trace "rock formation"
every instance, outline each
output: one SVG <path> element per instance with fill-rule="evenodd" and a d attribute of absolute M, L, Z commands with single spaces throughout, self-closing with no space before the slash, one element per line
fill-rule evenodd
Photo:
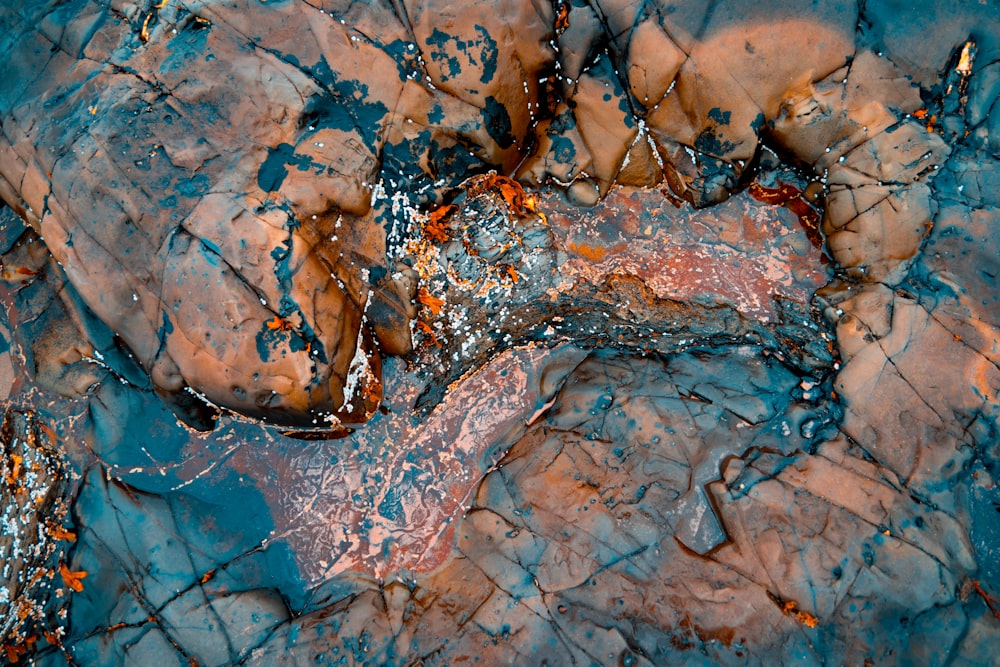
<path fill-rule="evenodd" d="M 460 662 L 573 664 L 983 662 L 1000 646 L 996 468 L 1000 375 L 996 285 L 1000 179 L 1000 15 L 990 3 L 804 2 L 530 2 L 222 0 L 52 0 L 0 8 L 0 193 L 5 315 L 0 380 L 5 409 L 4 489 L 28 488 L 22 447 L 48 466 L 53 506 L 74 508 L 37 536 L 39 571 L 61 576 L 69 603 L 6 575 L 3 591 L 38 611 L 0 638 L 9 659 L 139 665 L 165 653 L 193 664 L 264 664 L 321 657 L 375 664 Z"/>

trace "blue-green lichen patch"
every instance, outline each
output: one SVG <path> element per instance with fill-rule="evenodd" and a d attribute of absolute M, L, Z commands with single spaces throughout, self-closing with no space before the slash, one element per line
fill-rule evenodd
<path fill-rule="evenodd" d="M 427 41 L 431 48 L 429 55 L 431 60 L 439 64 L 442 70 L 441 81 L 445 82 L 456 77 L 466 68 L 480 73 L 480 83 L 490 83 L 496 74 L 498 53 L 497 43 L 489 34 L 486 28 L 478 24 L 474 26 L 475 38 L 467 40 L 451 35 L 435 27 Z"/>

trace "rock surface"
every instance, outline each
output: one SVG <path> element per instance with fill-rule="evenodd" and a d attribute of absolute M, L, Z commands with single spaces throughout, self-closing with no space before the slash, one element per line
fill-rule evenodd
<path fill-rule="evenodd" d="M 33 610 L 2 626 L 5 659 L 57 664 L 203 664 L 348 663 L 751 664 L 989 664 L 1000 645 L 1000 494 L 997 490 L 1000 349 L 997 287 L 1000 204 L 1000 17 L 990 3 L 804 2 L 379 2 L 54 0 L 0 8 L 0 180 L 4 319 L 0 357 L 4 479 L 4 608 Z M 39 530 L 22 497 L 32 487 L 72 513 Z M 20 577 L 29 565 L 64 584 L 62 592 Z"/>

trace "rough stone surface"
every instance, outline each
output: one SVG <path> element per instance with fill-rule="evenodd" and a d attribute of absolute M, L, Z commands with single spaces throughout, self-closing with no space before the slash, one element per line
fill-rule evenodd
<path fill-rule="evenodd" d="M 1000 15 L 992 2 L 657 2 L 181 0 L 47 0 L 0 7 L 0 302 L 3 536 L 0 540 L 0 661 L 75 664 L 992 664 L 1000 648 L 999 490 L 1000 238 Z"/>

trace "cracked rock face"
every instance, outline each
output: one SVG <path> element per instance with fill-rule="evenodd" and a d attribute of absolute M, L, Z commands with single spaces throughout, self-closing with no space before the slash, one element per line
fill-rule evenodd
<path fill-rule="evenodd" d="M 54 0 L 0 8 L 0 252 L 1 258 L 0 395 L 3 405 L 2 659 L 50 664 L 456 664 L 990 664 L 1000 649 L 1000 493 L 997 489 L 1000 347 L 997 285 L 1000 205 L 1000 15 L 991 3 L 803 2 L 585 2 Z"/>

